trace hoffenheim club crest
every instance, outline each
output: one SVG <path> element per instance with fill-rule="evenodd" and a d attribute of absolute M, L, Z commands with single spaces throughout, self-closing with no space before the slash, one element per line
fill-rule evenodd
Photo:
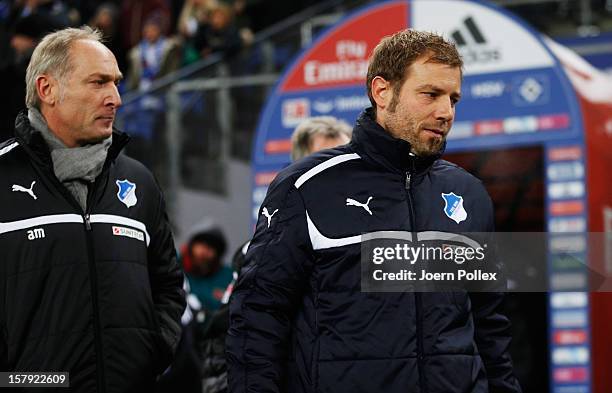
<path fill-rule="evenodd" d="M 118 187 L 117 198 L 122 202 L 128 207 L 134 206 L 137 202 L 137 198 L 135 193 L 136 189 L 136 184 L 131 182 L 126 179 L 122 180 L 117 180 L 116 183 Z"/>
<path fill-rule="evenodd" d="M 463 197 L 452 192 L 447 194 L 443 193 L 441 195 L 445 202 L 444 212 L 447 216 L 458 224 L 463 221 L 467 218 L 467 213 L 463 205 Z"/>

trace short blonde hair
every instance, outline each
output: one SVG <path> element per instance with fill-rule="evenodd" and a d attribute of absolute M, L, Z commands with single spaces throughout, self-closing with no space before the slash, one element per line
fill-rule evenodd
<path fill-rule="evenodd" d="M 40 75 L 48 73 L 57 79 L 61 80 L 73 70 L 73 65 L 70 58 L 70 48 L 75 41 L 82 40 L 90 40 L 102 43 L 102 34 L 98 31 L 88 26 L 84 26 L 80 28 L 66 28 L 46 35 L 36 47 L 33 53 L 26 72 L 26 96 L 25 103 L 28 108 L 40 108 L 40 100 L 36 88 L 36 80 Z"/>
<path fill-rule="evenodd" d="M 312 117 L 305 120 L 300 123 L 293 133 L 291 139 L 292 144 L 291 159 L 295 161 L 304 157 L 310 154 L 311 141 L 315 135 L 321 135 L 327 138 L 337 138 L 345 136 L 350 140 L 352 135 L 352 128 L 344 121 L 331 116 L 321 116 L 317 117 Z"/>

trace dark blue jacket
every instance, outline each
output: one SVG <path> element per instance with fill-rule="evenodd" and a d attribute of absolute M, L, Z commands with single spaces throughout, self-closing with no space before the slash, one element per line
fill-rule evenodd
<path fill-rule="evenodd" d="M 520 392 L 508 352 L 510 337 L 509 321 L 500 313 L 502 294 L 455 292 L 421 293 L 417 292 L 369 293 L 361 291 L 360 262 L 360 235 L 383 230 L 411 231 L 470 232 L 493 231 L 492 203 L 480 181 L 457 166 L 434 157 L 423 160 L 409 155 L 410 144 L 392 137 L 372 119 L 371 111 L 366 111 L 359 117 L 351 142 L 347 145 L 310 156 L 284 169 L 271 185 L 261 208 L 256 230 L 230 304 L 230 327 L 227 340 L 230 393 L 278 392 L 378 393 Z M 452 192 L 463 197 L 467 218 L 457 224 L 444 213 L 445 204 L 441 194 Z M 372 216 L 364 208 L 346 205 L 347 197 L 366 203 L 369 197 Z"/>

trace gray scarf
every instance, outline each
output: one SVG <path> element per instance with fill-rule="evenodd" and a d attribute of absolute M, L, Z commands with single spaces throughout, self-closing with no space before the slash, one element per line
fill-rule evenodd
<path fill-rule="evenodd" d="M 107 156 L 107 153 L 112 141 L 112 136 L 99 143 L 72 148 L 68 148 L 48 127 L 46 121 L 38 109 L 28 109 L 28 118 L 33 128 L 41 133 L 48 146 L 50 151 L 55 175 L 64 186 L 70 191 L 85 212 L 88 189 L 88 184 L 93 183 L 95 179 L 101 172 Z"/>

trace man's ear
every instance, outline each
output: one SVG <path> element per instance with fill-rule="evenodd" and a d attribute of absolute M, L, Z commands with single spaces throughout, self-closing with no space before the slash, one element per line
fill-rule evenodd
<path fill-rule="evenodd" d="M 42 103 L 49 105 L 54 105 L 58 101 L 59 95 L 59 87 L 56 79 L 49 75 L 44 74 L 37 77 L 36 82 L 36 90 L 39 98 Z"/>
<path fill-rule="evenodd" d="M 377 75 L 371 82 L 371 93 L 373 98 L 376 103 L 377 109 L 386 109 L 389 105 L 391 101 L 393 94 L 393 90 L 391 84 L 383 78 Z"/>

